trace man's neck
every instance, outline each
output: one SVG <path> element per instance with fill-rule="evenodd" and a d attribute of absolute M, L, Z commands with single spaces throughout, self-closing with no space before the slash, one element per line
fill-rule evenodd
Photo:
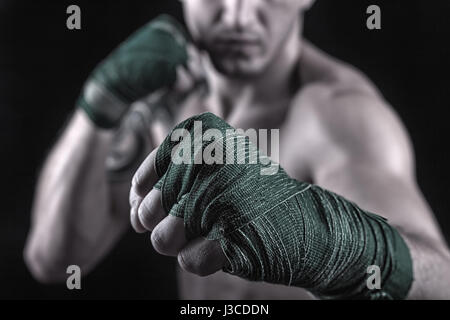
<path fill-rule="evenodd" d="M 283 106 L 290 98 L 292 93 L 292 77 L 299 60 L 301 44 L 300 46 L 301 39 L 297 28 L 292 28 L 294 29 L 286 40 L 283 47 L 279 51 L 275 58 L 265 71 L 258 76 L 247 79 L 238 79 L 226 76 L 220 73 L 214 68 L 210 62 L 206 62 L 206 70 L 211 96 L 211 108 L 218 114 L 224 117 L 232 112 L 235 108 L 247 108 L 258 107 L 263 108 L 272 106 L 276 103 Z"/>

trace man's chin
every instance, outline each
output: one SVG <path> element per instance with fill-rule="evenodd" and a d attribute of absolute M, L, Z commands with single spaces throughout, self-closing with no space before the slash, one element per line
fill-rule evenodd
<path fill-rule="evenodd" d="M 242 79 L 250 79 L 255 78 L 262 74 L 264 69 L 263 65 L 254 61 L 247 60 L 236 58 L 238 59 L 230 59 L 219 61 L 214 61 L 213 59 L 213 64 L 217 71 L 226 76 L 231 78 Z"/>

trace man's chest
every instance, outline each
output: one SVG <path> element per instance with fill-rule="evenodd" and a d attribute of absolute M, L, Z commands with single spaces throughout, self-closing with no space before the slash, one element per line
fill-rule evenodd
<path fill-rule="evenodd" d="M 289 108 L 281 110 L 277 105 L 270 106 L 272 107 L 235 110 L 226 116 L 220 115 L 226 122 L 236 129 L 241 129 L 257 146 L 259 150 L 270 157 L 274 161 L 280 164 L 293 178 L 304 181 L 311 181 L 311 167 L 307 156 L 315 148 L 313 140 L 309 138 L 311 126 L 305 125 L 304 120 L 300 118 L 292 120 L 291 116 L 298 117 L 297 114 L 290 115 Z M 150 129 L 150 133 L 154 145 L 158 146 L 174 126 L 184 120 L 195 115 L 205 112 L 212 112 L 218 114 L 212 106 L 208 105 L 208 100 L 193 96 L 186 100 L 183 104 L 179 105 L 175 117 L 165 121 L 157 120 L 152 123 Z"/>

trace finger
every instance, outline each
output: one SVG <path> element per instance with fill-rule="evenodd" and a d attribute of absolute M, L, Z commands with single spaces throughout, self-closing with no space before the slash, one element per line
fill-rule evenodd
<path fill-rule="evenodd" d="M 220 270 L 224 267 L 227 260 L 225 255 L 218 241 L 201 238 L 197 238 L 186 245 L 178 255 L 178 262 L 183 269 L 200 276 L 206 276 L 214 273 Z"/>
<path fill-rule="evenodd" d="M 167 215 L 162 205 L 161 198 L 161 191 L 153 188 L 141 202 L 137 211 L 138 219 L 140 224 L 147 230 L 152 231 Z"/>
<path fill-rule="evenodd" d="M 204 79 L 205 76 L 200 52 L 192 46 L 188 44 L 187 48 L 188 56 L 189 58 L 187 63 L 188 67 L 188 69 L 192 77 L 197 81 L 201 80 L 199 79 Z"/>
<path fill-rule="evenodd" d="M 140 222 L 138 217 L 136 208 L 132 208 L 130 214 L 130 220 L 132 228 L 138 233 L 144 233 L 148 231 Z"/>
<path fill-rule="evenodd" d="M 180 251 L 187 243 L 187 240 L 185 234 L 184 222 L 182 218 L 172 216 L 168 215 L 155 227 L 151 235 L 151 241 L 153 246 L 157 252 L 161 254 L 175 257 Z"/>
<path fill-rule="evenodd" d="M 133 188 L 131 188 L 129 197 L 129 201 L 131 209 L 130 214 L 130 220 L 132 227 L 136 232 L 141 233 L 148 231 L 144 228 L 144 227 L 140 222 L 138 216 L 138 210 L 137 210 L 142 200 L 142 198 L 136 194 Z"/>
<path fill-rule="evenodd" d="M 177 74 L 176 82 L 174 88 L 175 92 L 180 93 L 180 94 L 185 93 L 192 89 L 194 85 L 194 80 L 190 74 L 188 72 L 183 66 L 179 66 L 176 70 Z"/>
<path fill-rule="evenodd" d="M 132 190 L 139 196 L 143 198 L 151 191 L 154 185 L 159 179 L 159 177 L 155 169 L 155 159 L 158 148 L 155 148 L 147 157 L 140 166 L 137 170 L 133 177 L 132 182 Z"/>

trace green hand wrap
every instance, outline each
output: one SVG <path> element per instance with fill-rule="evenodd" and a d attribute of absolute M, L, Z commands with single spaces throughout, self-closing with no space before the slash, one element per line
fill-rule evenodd
<path fill-rule="evenodd" d="M 78 102 L 79 107 L 84 109 L 93 122 L 99 127 L 110 128 L 118 124 L 131 103 L 161 88 L 171 86 L 176 80 L 176 68 L 180 65 L 186 65 L 187 59 L 186 42 L 187 36 L 182 27 L 176 20 L 166 15 L 162 15 L 140 28 L 98 65 L 87 80 Z"/>
<path fill-rule="evenodd" d="M 399 233 L 387 223 L 386 219 L 361 209 L 355 204 L 338 195 L 311 184 L 300 182 L 290 178 L 282 168 L 272 175 L 262 175 L 261 170 L 268 165 L 260 163 L 265 159 L 248 139 L 238 135 L 227 123 L 209 112 L 185 120 L 176 127 L 172 133 L 185 129 L 182 143 L 168 136 L 160 146 L 156 156 L 155 167 L 160 179 L 155 187 L 161 190 L 164 209 L 171 215 L 183 217 L 188 239 L 202 237 L 219 241 L 229 262 L 224 271 L 247 279 L 302 287 L 323 298 L 390 299 L 402 299 L 406 297 L 412 282 L 412 262 L 408 248 Z M 368 278 L 367 267 L 377 265 L 381 271 L 381 290 L 369 290 L 366 284 Z M 207 154 L 222 155 L 235 163 L 195 164 Z M 201 133 L 212 128 L 217 129 L 223 138 L 207 139 L 202 138 Z M 245 152 L 239 153 L 235 148 L 238 144 L 236 139 L 243 139 Z M 177 164 L 173 160 L 177 156 L 189 158 L 189 162 Z M 256 155 L 258 159 L 257 163 L 249 162 Z M 199 126 L 201 120 L 201 132 L 194 129 Z M 238 160 L 245 160 L 245 164 L 238 164 Z"/>

